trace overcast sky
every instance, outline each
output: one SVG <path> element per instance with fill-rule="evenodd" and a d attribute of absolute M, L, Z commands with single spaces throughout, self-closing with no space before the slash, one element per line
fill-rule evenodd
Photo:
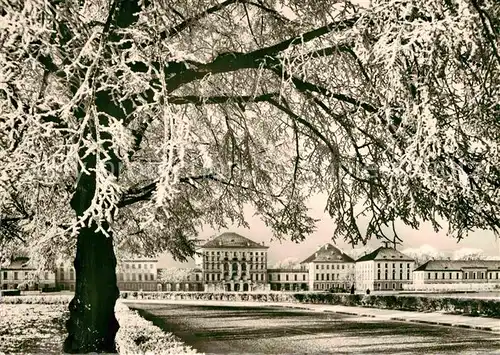
<path fill-rule="evenodd" d="M 290 241 L 272 241 L 272 231 L 257 217 L 252 217 L 252 211 L 249 207 L 247 220 L 252 228 L 248 229 L 235 227 L 218 231 L 208 228 L 200 232 L 200 238 L 207 238 L 228 231 L 236 232 L 257 242 L 263 242 L 270 247 L 268 253 L 268 265 L 289 257 L 304 259 L 314 252 L 318 247 L 329 242 L 348 253 L 352 247 L 342 240 L 330 241 L 334 228 L 333 221 L 323 212 L 325 201 L 320 195 L 310 201 L 311 216 L 321 220 L 318 224 L 317 231 L 303 242 L 298 244 Z M 399 250 L 410 248 L 417 248 L 424 244 L 428 244 L 441 251 L 449 253 L 462 248 L 479 248 L 484 250 L 485 255 L 492 256 L 500 256 L 500 241 L 495 238 L 492 232 L 486 231 L 478 231 L 469 235 L 470 236 L 459 243 L 455 239 L 446 235 L 446 229 L 436 234 L 428 223 L 424 225 L 417 231 L 400 223 L 397 232 L 404 242 L 402 246 L 398 246 Z M 181 265 L 173 262 L 169 255 L 164 255 L 160 258 L 159 267 L 177 267 Z M 367 244 L 376 248 L 381 245 L 381 240 L 373 240 Z"/>

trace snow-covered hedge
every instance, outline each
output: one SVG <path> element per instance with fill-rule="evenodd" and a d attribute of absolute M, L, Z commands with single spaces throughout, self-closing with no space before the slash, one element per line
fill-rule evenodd
<path fill-rule="evenodd" d="M 117 302 L 115 309 L 115 313 L 119 323 L 120 327 L 116 337 L 116 342 L 118 350 L 120 354 L 147 354 L 156 355 L 173 354 L 180 355 L 197 353 L 195 350 L 185 345 L 177 338 L 173 334 L 164 332 L 159 328 L 155 326 L 150 322 L 139 316 L 136 311 L 131 310 L 124 304 Z"/>
<path fill-rule="evenodd" d="M 51 295 L 43 296 L 30 295 L 26 296 L 6 296 L 1 298 L 0 303 L 11 304 L 69 304 L 73 296 L 71 295 Z"/>

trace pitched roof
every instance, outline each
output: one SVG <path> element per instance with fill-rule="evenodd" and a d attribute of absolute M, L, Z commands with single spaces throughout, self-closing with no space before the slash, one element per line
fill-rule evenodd
<path fill-rule="evenodd" d="M 415 260 L 395 249 L 386 247 L 379 247 L 379 248 L 370 253 L 363 256 L 357 259 L 356 262 L 368 261 L 375 260 L 390 260 L 409 261 L 413 261 Z"/>
<path fill-rule="evenodd" d="M 204 244 L 201 248 L 241 248 L 264 249 L 268 249 L 269 247 L 262 244 L 257 243 L 251 240 L 236 233 L 231 232 L 227 232 L 218 236 Z"/>
<path fill-rule="evenodd" d="M 20 257 L 13 260 L 12 261 L 8 266 L 1 268 L 4 270 L 34 270 L 33 266 L 29 264 L 29 258 L 21 257 Z"/>
<path fill-rule="evenodd" d="M 313 254 L 300 263 L 319 262 L 355 262 L 351 257 L 344 253 L 339 249 L 329 243 L 324 245 Z"/>
<path fill-rule="evenodd" d="M 500 270 L 500 260 L 430 260 L 416 268 L 414 271 L 460 271 L 464 269 L 471 268 L 486 268 L 490 270 Z"/>

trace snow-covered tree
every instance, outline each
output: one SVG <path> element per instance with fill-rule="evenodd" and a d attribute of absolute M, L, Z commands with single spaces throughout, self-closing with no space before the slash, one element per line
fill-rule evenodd
<path fill-rule="evenodd" d="M 301 268 L 300 264 L 300 260 L 294 257 L 288 257 L 284 259 L 275 263 L 272 267 L 272 268 L 277 269 L 299 269 Z"/>
<path fill-rule="evenodd" d="M 414 259 L 417 266 L 421 265 L 426 262 L 430 260 L 441 260 L 446 258 L 444 253 L 440 252 L 435 248 L 427 244 L 426 244 L 416 248 L 408 248 L 402 251 L 402 253 Z"/>
<path fill-rule="evenodd" d="M 65 352 L 115 351 L 114 339 L 118 326 L 113 311 L 117 295 L 114 246 L 151 256 L 167 249 L 180 259 L 192 254 L 197 227 L 204 223 L 223 227 L 229 222 L 244 225 L 243 206 L 249 202 L 277 236 L 300 241 L 314 230 L 315 221 L 308 216 L 304 201 L 311 193 L 328 192 L 326 207 L 336 224 L 335 235 L 356 244 L 384 234 L 398 219 L 415 228 L 423 221 L 430 221 L 437 230 L 441 219 L 448 221 L 450 233 L 460 238 L 476 227 L 498 231 L 499 173 L 498 135 L 500 57 L 498 47 L 500 5 L 495 0 L 374 0 L 368 9 L 345 2 L 306 0 L 67 0 L 5 0 L 0 8 L 0 233 L 2 240 L 26 242 L 35 254 L 50 260 L 57 251 L 75 252 L 76 290 L 71 306 Z M 357 220 L 362 213 L 370 218 L 366 233 L 361 233 Z"/>
<path fill-rule="evenodd" d="M 168 283 L 176 283 L 185 282 L 189 280 L 194 281 L 196 273 L 194 269 L 190 268 L 165 268 L 163 269 L 159 269 L 158 277 L 158 281 Z"/>
<path fill-rule="evenodd" d="M 483 250 L 482 249 L 472 248 L 460 248 L 462 249 L 456 250 L 453 254 L 453 260 L 483 260 L 486 258 Z"/>

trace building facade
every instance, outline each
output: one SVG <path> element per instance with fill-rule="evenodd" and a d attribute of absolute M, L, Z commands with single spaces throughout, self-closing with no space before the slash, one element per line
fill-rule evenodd
<path fill-rule="evenodd" d="M 270 290 L 277 291 L 304 291 L 308 290 L 309 276 L 308 270 L 302 265 L 301 269 L 268 269 L 267 272 Z"/>
<path fill-rule="evenodd" d="M 356 287 L 358 291 L 367 291 L 365 290 L 376 291 L 403 290 L 404 285 L 412 284 L 413 280 L 413 272 L 415 267 L 415 263 L 413 259 L 395 249 L 386 247 L 380 247 L 374 251 L 359 258 L 355 264 L 355 273 Z"/>
<path fill-rule="evenodd" d="M 263 244 L 257 243 L 247 238 L 235 233 L 224 233 L 205 243 L 200 249 L 202 260 L 202 277 L 205 291 L 245 291 L 264 290 L 269 289 L 267 273 L 267 253 L 268 247 Z"/>
<path fill-rule="evenodd" d="M 48 271 L 40 271 L 29 264 L 29 258 L 20 257 L 13 260 L 10 265 L 1 269 L 0 276 L 1 289 L 4 290 L 19 289 L 28 291 L 38 291 L 52 289 L 56 287 L 55 275 L 54 272 Z"/>
<path fill-rule="evenodd" d="M 470 285 L 489 284 L 500 285 L 500 260 L 431 260 L 416 268 L 413 274 L 413 287 L 422 289 L 435 286 L 442 286 L 462 284 Z"/>
<path fill-rule="evenodd" d="M 337 291 L 350 289 L 355 282 L 354 277 L 355 264 L 353 259 L 339 249 L 328 243 L 320 248 L 313 254 L 307 258 L 301 263 L 308 272 L 308 289 L 318 291 L 337 290 Z"/>
<path fill-rule="evenodd" d="M 120 291 L 155 291 L 158 289 L 157 274 L 157 259 L 147 258 L 139 258 L 137 259 L 125 259 L 118 262 L 116 270 L 117 284 Z M 56 283 L 56 287 L 61 290 L 74 291 L 76 279 L 75 274 L 75 270 L 72 264 L 68 261 L 58 263 L 55 275 Z"/>

